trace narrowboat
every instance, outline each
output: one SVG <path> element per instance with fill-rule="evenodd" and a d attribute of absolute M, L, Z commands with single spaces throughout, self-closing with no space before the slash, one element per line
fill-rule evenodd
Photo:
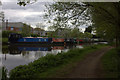
<path fill-rule="evenodd" d="M 43 44 L 41 43 L 46 44 L 50 44 L 52 42 L 52 38 L 50 38 L 44 37 L 46 38 L 40 37 L 22 37 L 22 35 L 20 34 L 13 33 L 11 34 L 10 34 L 8 39 L 9 43 L 13 44 L 18 43 L 22 43 L 35 44 L 40 44 L 38 43 Z"/>
<path fill-rule="evenodd" d="M 55 44 L 64 44 L 64 38 L 52 38 L 52 43 Z"/>
<path fill-rule="evenodd" d="M 73 44 L 77 43 L 76 39 L 74 38 L 66 38 L 65 40 L 66 44 Z"/>
<path fill-rule="evenodd" d="M 10 47 L 12 46 L 8 46 L 9 53 L 13 55 L 20 54 L 21 54 L 21 51 L 17 48 L 19 47 L 14 46 Z"/>
<path fill-rule="evenodd" d="M 82 39 L 77 39 L 77 42 L 82 43 L 83 43 L 84 40 Z"/>
<path fill-rule="evenodd" d="M 62 46 L 53 46 L 53 48 L 51 49 L 56 50 L 62 50 L 66 47 Z"/>

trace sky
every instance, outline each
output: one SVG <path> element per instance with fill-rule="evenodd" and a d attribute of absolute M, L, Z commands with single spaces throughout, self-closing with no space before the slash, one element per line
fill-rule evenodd
<path fill-rule="evenodd" d="M 25 7 L 21 6 L 20 7 L 17 3 L 17 0 L 3 0 L 2 3 L 2 11 L 4 11 L 5 15 L 5 19 L 8 19 L 9 22 L 24 22 L 32 25 L 32 27 L 35 27 L 36 23 L 40 22 L 41 23 L 45 24 L 43 17 L 44 13 L 45 14 L 44 10 L 46 9 L 44 5 L 49 3 L 47 2 L 37 2 L 33 4 L 26 5 Z"/>
<path fill-rule="evenodd" d="M 46 27 L 45 29 L 47 30 L 48 29 L 46 28 L 50 25 L 48 24 L 44 21 L 43 15 L 45 14 L 44 10 L 46 9 L 45 4 L 51 3 L 54 1 L 45 0 L 40 2 L 40 1 L 35 2 L 37 3 L 26 5 L 25 7 L 21 6 L 20 7 L 17 3 L 17 0 L 2 0 L 2 11 L 4 11 L 5 17 L 6 20 L 7 18 L 9 22 L 23 22 L 29 24 L 34 28 L 35 28 L 37 23 L 43 23 Z M 83 26 L 81 27 L 84 32 L 84 28 L 87 26 Z"/>

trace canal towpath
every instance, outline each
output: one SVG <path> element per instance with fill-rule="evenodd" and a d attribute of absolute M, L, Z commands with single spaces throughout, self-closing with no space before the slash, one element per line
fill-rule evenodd
<path fill-rule="evenodd" d="M 75 66 L 71 69 L 70 70 L 68 69 L 64 70 L 70 72 L 64 75 L 59 75 L 56 77 L 63 78 L 104 78 L 104 72 L 102 68 L 102 66 L 101 59 L 104 54 L 108 51 L 114 47 L 112 47 L 108 46 L 110 47 L 105 47 L 101 49 L 91 53 L 86 56 L 82 61 L 78 61 L 76 65 L 77 66 Z"/>

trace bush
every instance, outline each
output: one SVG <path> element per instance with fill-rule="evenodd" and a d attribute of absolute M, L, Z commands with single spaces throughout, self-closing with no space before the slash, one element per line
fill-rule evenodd
<path fill-rule="evenodd" d="M 4 67 L 2 67 L 2 80 L 7 80 L 7 69 Z"/>
<path fill-rule="evenodd" d="M 8 38 L 2 38 L 2 41 L 3 43 L 8 42 Z"/>
<path fill-rule="evenodd" d="M 30 36 L 30 34 L 26 34 L 21 32 L 9 31 L 2 31 L 2 38 L 8 38 L 10 33 L 16 33 L 20 34 L 24 37 Z"/>
<path fill-rule="evenodd" d="M 8 38 L 10 33 L 16 33 L 18 32 L 10 31 L 2 31 L 2 38 Z"/>
<path fill-rule="evenodd" d="M 35 34 L 31 34 L 31 37 L 39 37 L 39 35 Z"/>

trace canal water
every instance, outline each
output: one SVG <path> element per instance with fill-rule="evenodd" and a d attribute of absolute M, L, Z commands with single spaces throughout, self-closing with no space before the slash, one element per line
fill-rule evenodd
<path fill-rule="evenodd" d="M 9 74 L 9 71 L 17 66 L 27 64 L 34 61 L 35 60 L 36 60 L 41 57 L 46 56 L 48 54 L 55 54 L 55 55 L 62 52 L 66 52 L 70 49 L 78 47 L 76 48 L 83 48 L 83 46 L 81 43 L 80 45 L 76 45 L 62 46 L 56 46 L 58 45 L 54 46 L 32 46 L 28 45 L 27 47 L 27 45 L 19 46 L 13 46 L 7 45 L 2 47 L 2 54 L 1 53 L 0 55 L 2 55 L 2 65 L 7 69 L 7 70 Z"/>

